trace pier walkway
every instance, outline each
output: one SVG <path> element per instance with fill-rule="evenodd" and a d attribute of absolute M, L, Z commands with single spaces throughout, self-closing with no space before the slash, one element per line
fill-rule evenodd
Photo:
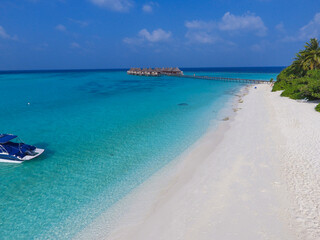
<path fill-rule="evenodd" d="M 152 77 L 161 76 L 170 76 L 188 78 L 203 79 L 207 80 L 226 81 L 239 82 L 255 84 L 266 84 L 271 82 L 266 80 L 252 79 L 231 78 L 224 77 L 212 76 L 188 75 L 184 75 L 182 71 L 178 68 L 174 68 L 170 67 L 171 68 L 142 68 L 144 69 L 138 68 L 130 68 L 127 72 L 127 74 L 131 75 L 146 76 L 154 76 Z"/>
<path fill-rule="evenodd" d="M 209 76 L 185 75 L 173 75 L 165 74 L 168 76 L 172 76 L 186 78 L 190 78 L 203 79 L 208 80 L 225 81 L 240 82 L 254 84 L 267 84 L 271 82 L 266 80 L 250 79 L 232 78 L 223 77 Z"/>

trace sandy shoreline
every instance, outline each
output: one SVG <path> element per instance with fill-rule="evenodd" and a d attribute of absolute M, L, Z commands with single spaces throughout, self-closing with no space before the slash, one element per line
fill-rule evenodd
<path fill-rule="evenodd" d="M 107 213 L 102 215 L 75 238 L 80 239 L 233 239 L 319 239 L 320 233 L 320 130 L 320 114 L 314 111 L 315 104 L 303 103 L 280 97 L 278 93 L 270 93 L 270 86 L 258 84 L 257 89 L 250 85 L 248 94 L 242 90 L 234 107 L 235 113 L 230 115 L 214 130 L 210 130 L 193 146 L 178 159 L 153 176 L 129 196 L 118 203 Z"/>

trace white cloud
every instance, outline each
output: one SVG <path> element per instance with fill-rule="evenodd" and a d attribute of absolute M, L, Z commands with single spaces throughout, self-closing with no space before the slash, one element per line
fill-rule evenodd
<path fill-rule="evenodd" d="M 156 2 L 151 2 L 144 4 L 142 8 L 142 10 L 146 13 L 152 13 L 154 8 L 159 6 L 160 5 Z"/>
<path fill-rule="evenodd" d="M 10 39 L 10 35 L 6 33 L 5 29 L 1 26 L 0 27 L 0 37 L 1 37 L 5 39 Z"/>
<path fill-rule="evenodd" d="M 198 20 L 194 20 L 192 21 L 187 21 L 185 22 L 185 26 L 189 29 L 201 29 L 210 30 L 216 27 L 217 24 L 213 21 L 209 21 L 207 22 Z"/>
<path fill-rule="evenodd" d="M 185 36 L 191 41 L 189 42 L 195 42 L 207 44 L 210 44 L 218 42 L 221 39 L 217 36 L 212 35 L 214 34 L 210 34 L 206 32 L 200 31 L 201 32 L 196 32 L 188 31 Z"/>
<path fill-rule="evenodd" d="M 276 30 L 283 33 L 285 32 L 285 28 L 283 23 L 282 22 L 278 24 L 275 26 L 275 28 Z"/>
<path fill-rule="evenodd" d="M 148 3 L 147 3 L 142 6 L 142 11 L 144 11 L 146 13 L 152 13 L 154 8 L 159 7 L 159 4 L 156 2 L 150 2 Z"/>
<path fill-rule="evenodd" d="M 253 14 L 248 13 L 241 16 L 237 16 L 232 14 L 228 12 L 222 17 L 222 21 L 218 24 L 220 30 L 225 31 L 236 31 L 240 30 L 253 31 L 259 36 L 265 36 L 266 34 L 267 29 L 262 20 L 259 16 L 256 16 Z"/>
<path fill-rule="evenodd" d="M 80 44 L 79 44 L 76 42 L 72 42 L 70 45 L 71 48 L 81 48 Z"/>
<path fill-rule="evenodd" d="M 164 30 L 160 28 L 150 32 L 146 29 L 139 30 L 138 37 L 135 37 L 131 38 L 127 37 L 123 39 L 123 42 L 130 45 L 140 45 L 144 43 L 145 42 L 149 42 L 150 44 L 164 42 L 169 41 L 172 35 L 173 34 L 169 31 L 164 31 Z"/>
<path fill-rule="evenodd" d="M 143 5 L 142 10 L 147 13 L 152 13 L 153 9 L 154 8 L 150 5 L 148 4 L 144 4 L 146 5 Z"/>
<path fill-rule="evenodd" d="M 138 45 L 142 44 L 144 40 L 141 38 L 131 38 L 127 37 L 123 39 L 123 42 L 129 45 Z"/>
<path fill-rule="evenodd" d="M 185 25 L 188 30 L 185 36 L 189 41 L 191 43 L 212 44 L 217 42 L 221 39 L 217 33 L 217 25 L 215 22 L 211 21 L 206 22 L 204 21 L 198 20 L 194 20 L 192 21 L 187 21 L 186 20 Z"/>
<path fill-rule="evenodd" d="M 311 38 L 316 38 L 320 36 L 320 13 L 316 13 L 312 20 L 307 24 L 299 29 L 298 33 L 294 36 L 288 36 L 283 39 L 282 40 L 282 41 L 287 42 L 302 41 L 306 41 L 310 39 Z"/>
<path fill-rule="evenodd" d="M 148 30 L 144 29 L 143 29 L 139 32 L 139 36 L 140 36 L 150 42 L 158 42 L 165 41 L 169 40 L 171 36 L 171 32 L 167 32 L 160 28 L 155 30 L 150 33 Z"/>
<path fill-rule="evenodd" d="M 18 40 L 17 36 L 12 36 L 7 33 L 5 29 L 1 26 L 0 27 L 0 38 L 11 40 Z"/>
<path fill-rule="evenodd" d="M 311 38 L 318 37 L 320 34 L 320 13 L 317 13 L 311 21 L 306 25 L 301 28 L 300 27 L 299 34 L 299 38 L 302 40 L 307 40 Z"/>
<path fill-rule="evenodd" d="M 58 25 L 54 28 L 59 31 L 66 32 L 67 30 L 65 26 L 61 24 Z"/>
<path fill-rule="evenodd" d="M 224 32 L 231 33 L 248 32 L 252 32 L 259 36 L 265 36 L 267 29 L 260 17 L 249 13 L 239 16 L 234 15 L 228 12 L 218 21 L 212 21 L 214 20 L 206 21 L 197 20 L 189 21 L 185 21 L 185 26 L 188 30 L 185 36 L 192 42 L 207 43 L 215 43 L 223 39 L 219 36 Z"/>
<path fill-rule="evenodd" d="M 130 8 L 133 7 L 133 3 L 129 0 L 90 0 L 93 4 L 98 5 L 96 6 L 107 8 L 111 10 L 121 12 L 125 12 L 129 11 Z"/>

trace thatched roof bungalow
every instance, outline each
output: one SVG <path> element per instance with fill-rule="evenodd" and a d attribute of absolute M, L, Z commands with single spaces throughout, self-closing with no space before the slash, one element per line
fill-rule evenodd
<path fill-rule="evenodd" d="M 149 68 L 142 68 L 144 69 L 138 68 L 130 68 L 127 72 L 128 74 L 133 75 L 151 76 L 170 75 L 175 75 L 180 76 L 178 75 L 183 75 L 183 72 L 178 68 L 177 67 L 175 68 L 169 67 L 171 68 L 153 68 L 155 69 Z"/>

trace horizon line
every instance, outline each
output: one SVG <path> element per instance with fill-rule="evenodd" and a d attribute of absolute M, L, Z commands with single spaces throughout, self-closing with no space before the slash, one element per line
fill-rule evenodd
<path fill-rule="evenodd" d="M 62 71 L 60 72 L 67 71 L 109 71 L 122 71 L 130 69 L 130 67 L 126 68 L 82 68 L 84 69 L 79 68 L 75 68 L 57 69 L 32 69 L 26 70 L 28 69 L 12 70 L 0 70 L 0 73 L 17 73 L 22 72 L 20 73 L 27 72 L 49 72 L 56 71 L 54 72 Z M 241 66 L 239 67 L 178 67 L 181 69 L 221 69 L 243 68 L 284 68 L 288 66 Z M 145 67 L 148 68 L 150 67 Z"/>

